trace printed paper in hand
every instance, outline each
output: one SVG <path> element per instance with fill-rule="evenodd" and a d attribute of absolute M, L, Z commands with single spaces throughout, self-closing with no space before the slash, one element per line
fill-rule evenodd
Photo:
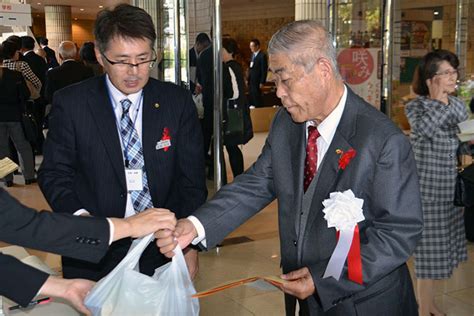
<path fill-rule="evenodd" d="M 469 120 L 459 123 L 458 126 L 460 129 L 461 133 L 457 135 L 461 142 L 464 142 L 474 140 L 474 119 L 470 120 Z"/>
<path fill-rule="evenodd" d="M 2 178 L 18 169 L 18 165 L 11 160 L 7 157 L 0 159 L 0 178 Z"/>

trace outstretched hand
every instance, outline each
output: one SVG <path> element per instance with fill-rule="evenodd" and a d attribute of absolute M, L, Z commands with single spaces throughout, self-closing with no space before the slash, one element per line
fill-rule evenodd
<path fill-rule="evenodd" d="M 84 304 L 84 299 L 95 284 L 95 282 L 89 280 L 81 279 L 64 279 L 53 276 L 50 276 L 43 285 L 40 290 L 40 294 L 52 297 L 61 298 L 66 300 L 78 311 L 83 314 L 87 316 L 91 316 L 91 313 Z"/>
<path fill-rule="evenodd" d="M 114 224 L 115 229 L 114 234 L 114 241 L 125 237 L 139 238 L 155 232 L 159 230 L 166 230 L 172 232 L 174 231 L 177 221 L 174 213 L 166 209 L 160 209 L 152 208 L 131 216 L 124 219 L 112 218 L 110 219 Z"/>
<path fill-rule="evenodd" d="M 160 252 L 164 254 L 166 257 L 170 258 L 174 255 L 173 251 L 178 244 L 180 245 L 181 249 L 185 249 L 192 241 L 193 239 L 197 237 L 197 233 L 196 229 L 193 224 L 189 219 L 180 219 L 177 223 L 175 230 L 173 232 L 169 230 L 160 230 L 157 232 L 155 234 L 157 246 L 160 248 Z"/>

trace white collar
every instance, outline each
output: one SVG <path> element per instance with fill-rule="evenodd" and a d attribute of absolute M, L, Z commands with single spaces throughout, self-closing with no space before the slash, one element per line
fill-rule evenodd
<path fill-rule="evenodd" d="M 135 93 L 128 95 L 123 94 L 121 91 L 116 88 L 110 80 L 110 79 L 107 73 L 106 78 L 106 83 L 112 102 L 114 109 L 118 106 L 123 99 L 128 99 L 132 102 L 132 106 L 138 105 L 138 103 L 140 100 L 142 93 L 143 89 L 142 89 Z"/>
<path fill-rule="evenodd" d="M 317 127 L 318 131 L 320 135 L 324 140 L 328 144 L 330 144 L 333 138 L 345 108 L 347 97 L 348 92 L 346 87 L 344 84 L 344 91 L 342 96 L 339 101 L 338 105 L 336 107 Z M 306 128 L 309 126 L 316 126 L 315 121 L 306 121 Z"/>

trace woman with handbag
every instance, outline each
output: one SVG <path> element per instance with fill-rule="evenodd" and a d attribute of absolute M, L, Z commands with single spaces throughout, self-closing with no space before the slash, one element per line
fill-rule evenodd
<path fill-rule="evenodd" d="M 469 118 L 464 103 L 459 99 L 451 95 L 455 90 L 457 82 L 459 61 L 456 55 L 446 50 L 437 50 L 427 54 L 421 61 L 415 74 L 413 84 L 413 91 L 420 96 L 407 104 L 405 110 L 411 129 L 410 138 L 414 151 L 420 182 L 424 220 L 424 230 L 420 241 L 415 250 L 415 270 L 417 281 L 417 293 L 420 316 L 439 315 L 444 315 L 434 303 L 434 280 L 447 279 L 451 277 L 454 269 L 460 263 L 467 260 L 466 240 L 464 230 L 463 209 L 453 205 L 455 184 L 457 173 L 457 154 L 458 148 L 461 153 L 470 154 L 470 143 L 460 143 L 456 135 L 459 131 L 457 124 Z"/>
<path fill-rule="evenodd" d="M 223 116 L 224 122 L 223 126 L 224 138 L 224 144 L 228 153 L 231 167 L 234 178 L 244 172 L 244 165 L 243 156 L 241 151 L 239 145 L 247 143 L 253 136 L 252 122 L 250 116 L 250 111 L 245 94 L 245 90 L 243 72 L 241 66 L 234 58 L 238 51 L 238 44 L 233 38 L 223 38 L 221 54 L 224 62 L 223 73 L 223 92 L 224 96 L 223 109 Z"/>
<path fill-rule="evenodd" d="M 34 175 L 34 165 L 32 149 L 29 143 L 25 137 L 21 122 L 22 114 L 22 100 L 28 99 L 30 94 L 23 77 L 20 72 L 14 71 L 2 66 L 0 70 L 0 159 L 9 156 L 9 138 L 11 138 L 16 148 L 20 155 L 20 162 L 25 180 L 25 184 L 30 184 L 36 182 Z M 8 174 L 4 179 L 7 187 L 13 186 L 13 174 Z M 0 64 L 3 64 L 3 45 L 0 45 Z"/>

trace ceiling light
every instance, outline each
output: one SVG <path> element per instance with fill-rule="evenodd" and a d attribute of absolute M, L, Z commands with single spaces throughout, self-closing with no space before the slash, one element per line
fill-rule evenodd
<path fill-rule="evenodd" d="M 77 17 L 73 19 L 76 21 L 79 19 Z"/>
<path fill-rule="evenodd" d="M 432 13 L 436 16 L 440 15 L 439 14 L 439 11 L 437 10 L 436 10 Z"/>
<path fill-rule="evenodd" d="M 41 5 L 41 2 L 38 2 L 37 5 Z"/>
<path fill-rule="evenodd" d="M 84 11 L 84 8 L 80 8 L 80 11 Z"/>
<path fill-rule="evenodd" d="M 99 9 L 100 7 L 102 10 L 103 6 L 104 5 L 99 5 Z"/>

